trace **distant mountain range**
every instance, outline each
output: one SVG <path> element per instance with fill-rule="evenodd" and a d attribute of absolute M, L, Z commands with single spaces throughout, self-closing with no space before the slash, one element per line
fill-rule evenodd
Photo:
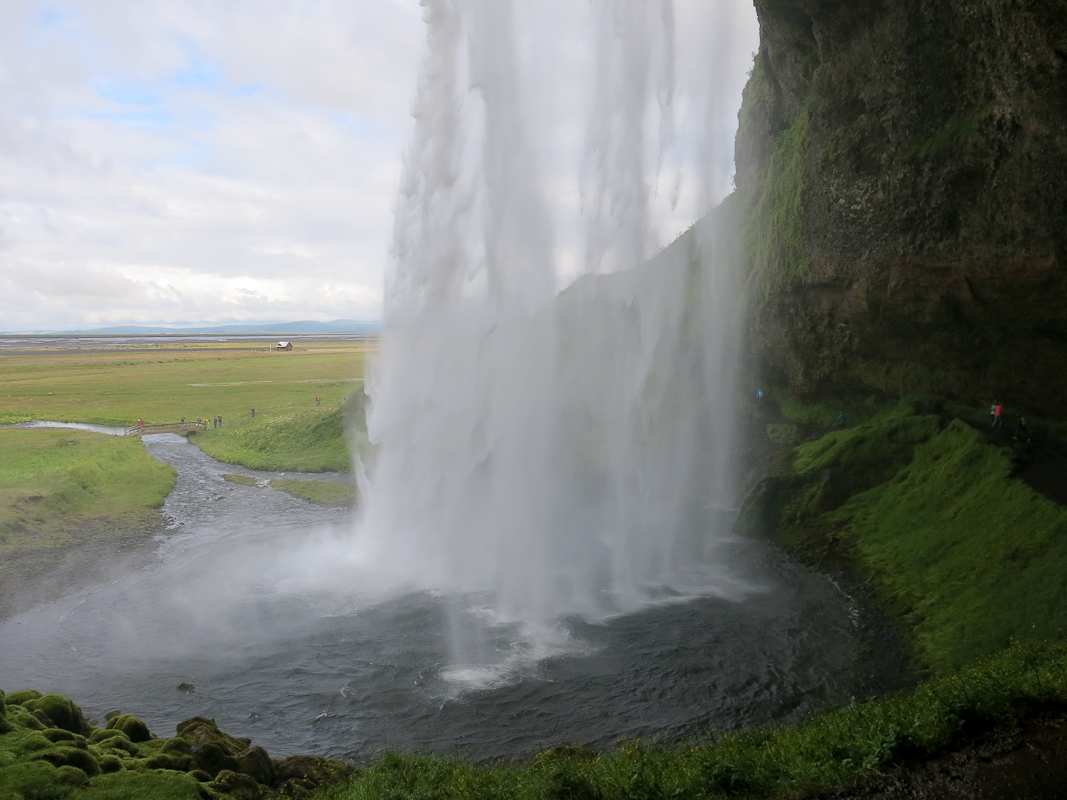
<path fill-rule="evenodd" d="M 273 335 L 286 334 L 379 333 L 382 327 L 380 322 L 373 322 L 350 320 L 335 320 L 327 322 L 309 321 L 301 321 L 278 323 L 248 323 L 217 325 L 207 325 L 176 327 L 162 326 L 141 326 L 129 325 L 77 330 L 23 332 L 35 334 L 76 335 L 200 334 L 269 334 Z"/>

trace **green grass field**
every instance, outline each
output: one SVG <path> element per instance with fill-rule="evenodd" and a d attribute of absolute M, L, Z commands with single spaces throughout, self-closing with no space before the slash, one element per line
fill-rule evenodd
<path fill-rule="evenodd" d="M 120 426 L 136 425 L 138 418 L 153 423 L 222 416 L 226 426 L 250 416 L 253 406 L 260 416 L 316 409 L 315 397 L 322 397 L 322 408 L 337 408 L 361 387 L 365 355 L 377 345 L 373 342 L 320 342 L 288 352 L 268 352 L 250 342 L 246 345 L 201 345 L 166 350 L 150 347 L 131 348 L 122 352 L 42 350 L 0 357 L 0 424 L 40 419 L 83 422 Z"/>

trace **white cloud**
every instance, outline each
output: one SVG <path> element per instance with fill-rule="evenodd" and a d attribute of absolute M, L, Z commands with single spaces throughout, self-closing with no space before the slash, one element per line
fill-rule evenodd
<path fill-rule="evenodd" d="M 70 328 L 93 324 L 354 317 L 374 318 L 381 314 L 382 277 L 392 233 L 392 216 L 423 34 L 418 0 L 138 0 L 7 0 L 0 5 L 0 330 Z M 571 0 L 543 0 L 518 15 L 532 34 L 520 37 L 542 153 L 563 231 L 560 250 L 575 250 L 565 234 L 579 202 L 574 174 L 584 128 L 585 83 L 573 78 L 589 52 L 580 27 L 564 24 L 588 12 Z M 662 214 L 661 228 L 670 234 L 685 227 L 700 210 L 693 151 L 679 155 L 683 183 L 678 206 Z M 747 0 L 738 0 L 738 28 L 753 42 L 725 68 L 735 103 L 754 43 L 752 13 Z M 676 0 L 680 18 L 695 19 L 703 5 L 697 0 Z M 678 76 L 706 94 L 699 71 Z M 682 32 L 680 53 L 699 50 Z"/>

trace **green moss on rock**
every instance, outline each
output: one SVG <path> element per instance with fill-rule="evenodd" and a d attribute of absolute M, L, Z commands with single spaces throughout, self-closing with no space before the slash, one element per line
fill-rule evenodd
<path fill-rule="evenodd" d="M 152 736 L 146 724 L 135 716 L 127 714 L 119 714 L 108 721 L 106 728 L 109 730 L 115 730 L 121 732 L 133 743 L 139 743 L 149 741 Z"/>
<path fill-rule="evenodd" d="M 81 709 L 69 699 L 57 694 L 49 694 L 23 702 L 24 707 L 38 715 L 44 715 L 57 728 L 77 734 L 88 734 L 90 729 Z"/>
<path fill-rule="evenodd" d="M 10 704 L 19 705 L 23 705 L 26 701 L 35 700 L 42 697 L 42 693 L 35 690 L 21 690 L 6 694 L 6 702 Z"/>

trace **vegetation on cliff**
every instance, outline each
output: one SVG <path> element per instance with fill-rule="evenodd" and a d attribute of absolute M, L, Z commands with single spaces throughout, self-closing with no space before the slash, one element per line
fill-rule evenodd
<path fill-rule="evenodd" d="M 988 440 L 986 433 L 949 414 L 919 413 L 911 402 L 904 402 L 861 423 L 776 454 L 772 473 L 751 497 L 743 514 L 744 525 L 768 529 L 798 557 L 817 567 L 855 569 L 870 582 L 909 636 L 917 665 L 946 673 L 1006 647 L 1013 637 L 1062 638 L 1067 630 L 1067 586 L 1062 578 L 1062 565 L 1067 559 L 1067 508 L 1057 505 L 1015 477 L 1014 451 Z"/>
<path fill-rule="evenodd" d="M 754 197 L 746 232 L 747 262 L 753 271 L 751 351 L 795 393 L 807 395 L 927 392 L 975 403 L 997 398 L 1033 412 L 1057 414 L 1067 390 L 1067 198 L 1065 184 L 1048 179 L 1067 170 L 1067 57 L 1067 19 L 1060 4 L 981 1 L 809 3 L 804 0 L 755 0 L 761 23 L 761 47 L 744 97 L 736 150 L 738 189 Z"/>

